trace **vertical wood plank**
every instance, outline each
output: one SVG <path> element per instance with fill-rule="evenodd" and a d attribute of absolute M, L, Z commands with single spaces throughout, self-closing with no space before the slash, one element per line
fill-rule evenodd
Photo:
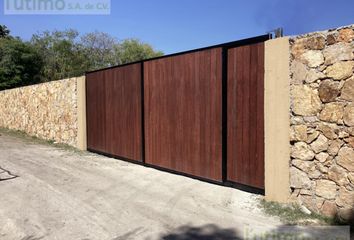
<path fill-rule="evenodd" d="M 256 175 L 259 176 L 255 185 L 259 186 L 259 187 L 264 189 L 264 178 L 265 168 L 264 164 L 265 154 L 265 144 L 264 146 L 265 138 L 265 131 L 264 120 L 265 116 L 264 111 L 264 99 L 265 85 L 264 81 L 265 63 L 265 56 L 264 43 L 257 44 L 258 49 L 258 54 L 257 61 L 258 59 L 257 92 L 257 146 L 256 150 L 257 156 L 256 155 L 257 161 L 256 170 Z"/>
<path fill-rule="evenodd" d="M 87 118 L 88 140 L 88 149 L 116 156 L 138 161 L 142 161 L 142 146 L 141 91 L 141 63 L 134 64 L 100 71 L 87 74 Z"/>
<path fill-rule="evenodd" d="M 146 154 L 146 162 L 153 165 L 221 182 L 221 168 L 222 164 L 221 155 L 221 100 L 221 68 L 221 49 L 217 48 L 149 61 L 144 63 L 145 108 Z"/>
<path fill-rule="evenodd" d="M 264 187 L 264 98 L 264 42 L 250 45 L 232 48 L 228 49 L 228 77 L 227 81 L 228 87 L 228 95 L 227 142 L 227 176 L 229 181 L 263 189 Z"/>

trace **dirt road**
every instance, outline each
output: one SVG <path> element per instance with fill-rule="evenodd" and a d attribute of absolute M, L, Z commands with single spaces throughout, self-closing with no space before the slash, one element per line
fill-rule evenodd
<path fill-rule="evenodd" d="M 241 237 L 246 226 L 276 227 L 281 224 L 277 219 L 265 216 L 257 206 L 259 196 L 234 189 L 215 185 L 188 178 L 93 154 L 76 152 L 56 148 L 52 146 L 36 144 L 13 137 L 1 135 L 0 140 L 0 171 L 0 239 L 21 239 L 25 240 L 44 239 L 100 239 L 118 240 L 135 239 L 233 239 Z"/>

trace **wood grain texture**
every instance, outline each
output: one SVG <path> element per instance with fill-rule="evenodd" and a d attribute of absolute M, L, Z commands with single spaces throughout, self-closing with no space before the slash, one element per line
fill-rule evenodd
<path fill-rule="evenodd" d="M 116 156 L 138 161 L 142 161 L 142 147 L 141 90 L 141 63 L 124 66 L 87 74 L 87 120 L 88 148 L 92 150 L 97 151 Z"/>
<path fill-rule="evenodd" d="M 104 72 L 95 72 L 97 73 L 88 74 L 86 77 L 86 95 L 87 133 L 87 145 L 88 149 L 105 152 L 105 89 L 105 81 Z"/>
<path fill-rule="evenodd" d="M 259 188 L 264 189 L 264 43 L 255 44 L 228 49 L 228 59 L 227 100 L 228 104 L 227 123 L 227 179 L 231 181 Z"/>
<path fill-rule="evenodd" d="M 144 62 L 144 66 L 145 142 L 146 163 L 180 172 L 217 181 L 222 181 L 222 151 L 221 147 L 222 139 L 222 54 L 221 48 L 206 50 Z"/>

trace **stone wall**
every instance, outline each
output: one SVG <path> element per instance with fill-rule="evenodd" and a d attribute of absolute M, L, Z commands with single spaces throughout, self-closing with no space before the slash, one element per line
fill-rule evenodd
<path fill-rule="evenodd" d="M 338 214 L 343 217 L 348 217 L 353 208 L 354 202 L 354 77 L 353 73 L 354 67 L 354 25 L 323 32 L 318 32 L 290 38 L 290 51 L 291 55 L 290 66 L 291 79 L 290 83 L 291 119 L 291 156 L 290 171 L 291 199 L 297 201 L 313 211 L 329 215 Z"/>
<path fill-rule="evenodd" d="M 36 85 L 7 90 L 0 92 L 0 127 L 23 131 L 30 135 L 38 137 L 43 139 L 52 140 L 58 143 L 65 143 L 77 147 L 78 143 L 78 95 L 77 86 L 79 78 L 72 78 L 63 80 L 50 82 Z"/>

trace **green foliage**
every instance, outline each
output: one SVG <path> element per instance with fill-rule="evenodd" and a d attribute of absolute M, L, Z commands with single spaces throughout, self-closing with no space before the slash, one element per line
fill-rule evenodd
<path fill-rule="evenodd" d="M 8 28 L 4 25 L 0 25 L 0 38 L 5 38 L 9 36 L 10 32 L 10 30 L 8 30 Z"/>
<path fill-rule="evenodd" d="M 268 202 L 264 200 L 261 200 L 259 205 L 267 215 L 272 216 L 278 216 L 282 222 L 293 225 L 294 224 L 308 225 L 315 224 L 320 224 L 324 225 L 326 224 L 330 225 L 333 224 L 333 225 L 337 224 L 336 220 L 333 218 L 326 217 L 316 213 L 307 214 L 301 211 L 300 206 L 295 204 L 291 205 L 282 204 L 274 202 Z"/>
<path fill-rule="evenodd" d="M 43 63 L 42 58 L 33 46 L 29 45 L 28 43 L 24 43 L 20 40 L 15 38 L 0 38 L 0 90 L 26 85 L 32 84 L 36 83 L 40 81 L 40 73 Z"/>
<path fill-rule="evenodd" d="M 122 42 L 121 44 L 117 46 L 116 50 L 118 54 L 120 60 L 120 64 L 123 64 L 150 58 L 161 56 L 164 54 L 160 51 L 156 51 L 148 44 L 140 42 L 138 39 L 128 39 L 123 41 Z"/>
<path fill-rule="evenodd" d="M 88 33 L 82 36 L 75 30 L 70 29 L 63 31 L 46 31 L 42 33 L 34 34 L 29 42 L 24 42 L 18 38 L 14 38 L 9 35 L 10 31 L 4 26 L 0 25 L 0 89 L 11 88 L 41 82 L 56 80 L 83 75 L 87 71 L 93 70 L 145 59 L 163 55 L 163 53 L 155 50 L 149 45 L 136 39 L 128 39 L 120 42 L 113 37 L 106 33 L 97 32 Z"/>
<path fill-rule="evenodd" d="M 87 70 L 88 66 L 87 59 L 83 51 L 80 46 L 77 42 L 79 35 L 77 31 L 73 30 L 69 30 L 65 31 L 55 31 L 51 32 L 47 31 L 40 34 L 34 34 L 31 40 L 31 43 L 38 51 L 44 59 L 45 64 L 42 70 L 41 75 L 42 81 L 48 81 L 57 80 L 74 76 L 78 76 L 83 74 Z"/>
<path fill-rule="evenodd" d="M 45 64 L 42 73 L 42 81 L 48 81 L 83 75 L 84 72 L 117 65 L 163 55 L 163 53 L 155 50 L 149 45 L 138 40 L 134 39 L 130 39 L 119 42 L 113 37 L 106 33 L 96 31 L 80 36 L 78 32 L 74 30 L 68 30 L 64 31 L 55 31 L 51 32 L 47 31 L 40 34 L 32 35 L 31 44 L 36 47 L 45 60 Z"/>
<path fill-rule="evenodd" d="M 116 39 L 106 33 L 96 31 L 96 32 L 89 33 L 82 36 L 80 44 L 88 61 L 89 69 L 87 70 L 92 70 L 117 65 L 119 64 L 119 56 L 116 55 L 115 49 L 118 43 Z"/>

